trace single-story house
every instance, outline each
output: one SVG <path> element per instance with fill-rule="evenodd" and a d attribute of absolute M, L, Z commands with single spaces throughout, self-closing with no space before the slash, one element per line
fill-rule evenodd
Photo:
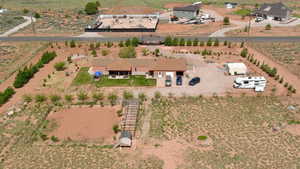
<path fill-rule="evenodd" d="M 245 75 L 247 72 L 247 68 L 245 64 L 243 63 L 227 63 L 226 62 L 225 67 L 227 70 L 230 76 L 231 75 Z"/>
<path fill-rule="evenodd" d="M 180 18 L 192 19 L 198 16 L 200 11 L 200 4 L 195 4 L 197 5 L 190 5 L 182 7 L 174 7 L 173 10 L 173 16 L 177 16 L 175 17 Z"/>
<path fill-rule="evenodd" d="M 90 67 L 89 72 L 91 75 L 95 75 L 95 72 L 100 72 L 104 75 L 109 75 L 110 78 L 125 78 L 131 75 L 144 75 L 148 78 L 162 78 L 169 74 L 172 77 L 179 76 L 183 76 L 185 71 L 187 70 L 187 65 L 185 59 L 165 59 L 167 58 L 140 59 L 136 58 L 124 59 L 119 58 L 115 59 L 95 59 L 92 66 Z"/>
<path fill-rule="evenodd" d="M 264 3 L 266 4 L 261 5 L 259 9 L 255 10 L 254 15 L 257 16 L 262 17 L 269 20 L 276 20 L 280 21 L 289 19 L 291 15 L 292 12 L 293 11 L 282 3 L 280 2 L 278 3 L 274 3 L 270 4 Z"/>
<path fill-rule="evenodd" d="M 236 7 L 238 4 L 239 3 L 231 2 L 225 2 L 225 6 L 227 9 L 231 9 L 236 8 Z"/>

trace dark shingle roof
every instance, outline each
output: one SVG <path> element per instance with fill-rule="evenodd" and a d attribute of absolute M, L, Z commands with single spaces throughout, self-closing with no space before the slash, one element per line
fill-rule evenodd
<path fill-rule="evenodd" d="M 174 6 L 173 11 L 186 11 L 195 12 L 199 10 L 199 5 L 188 5 L 190 6 L 179 7 L 175 7 Z"/>
<path fill-rule="evenodd" d="M 268 15 L 278 17 L 286 17 L 288 14 L 288 12 L 292 12 L 292 10 L 290 9 L 282 3 L 280 1 L 279 3 L 267 4 L 266 3 L 262 5 L 261 6 L 256 12 L 256 13 Z"/>

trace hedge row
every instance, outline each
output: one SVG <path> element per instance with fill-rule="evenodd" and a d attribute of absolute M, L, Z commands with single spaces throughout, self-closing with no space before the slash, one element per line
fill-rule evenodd
<path fill-rule="evenodd" d="M 208 40 L 206 43 L 203 41 L 202 40 L 199 44 L 199 40 L 196 38 L 193 40 L 190 39 L 186 40 L 183 38 L 178 39 L 177 37 L 173 38 L 169 36 L 165 38 L 164 42 L 165 46 L 200 46 L 198 45 L 203 46 L 219 46 L 219 40 L 217 39 L 214 40 L 210 38 Z"/>
<path fill-rule="evenodd" d="M 1 106 L 7 102 L 15 93 L 14 89 L 10 87 L 7 88 L 3 91 L 5 92 L 0 92 L 0 106 Z"/>
<path fill-rule="evenodd" d="M 44 64 L 47 64 L 57 56 L 55 52 L 45 52 L 42 56 L 38 63 L 33 66 L 30 66 L 28 69 L 27 65 L 23 70 L 19 70 L 19 71 L 15 79 L 13 86 L 16 88 L 20 88 L 24 86 L 34 75 L 34 74 L 38 72 L 39 69 L 43 67 Z"/>

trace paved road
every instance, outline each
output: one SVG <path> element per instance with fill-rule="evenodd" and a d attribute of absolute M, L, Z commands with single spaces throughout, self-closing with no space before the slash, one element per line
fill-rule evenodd
<path fill-rule="evenodd" d="M 23 16 L 23 18 L 27 21 L 23 23 L 19 25 L 18 25 L 15 27 L 2 34 L 0 34 L 0 37 L 5 37 L 10 35 L 18 31 L 23 28 L 24 28 L 32 23 L 33 22 L 31 21 L 36 22 L 36 20 L 33 16 L 33 18 L 27 16 Z"/>
<path fill-rule="evenodd" d="M 28 36 L 20 37 L 0 37 L 0 41 L 69 41 L 73 40 L 80 41 L 98 41 L 102 42 L 113 41 L 119 41 L 128 39 L 130 37 L 61 37 L 48 37 Z M 300 42 L 300 36 L 293 36 L 289 37 L 240 37 L 214 37 L 217 38 L 221 41 L 225 41 L 225 40 L 229 41 L 238 42 L 244 41 L 263 42 Z M 204 41 L 208 39 L 210 37 L 202 37 L 188 36 L 184 36 L 181 38 L 192 39 L 197 38 Z M 159 39 L 164 39 L 164 37 L 160 37 Z"/>

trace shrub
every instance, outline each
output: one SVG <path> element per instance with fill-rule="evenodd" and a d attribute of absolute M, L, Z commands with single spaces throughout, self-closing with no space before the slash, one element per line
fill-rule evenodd
<path fill-rule="evenodd" d="M 157 47 L 154 52 L 154 54 L 157 58 L 159 56 L 160 52 L 160 51 Z"/>
<path fill-rule="evenodd" d="M 35 102 L 40 103 L 47 101 L 47 97 L 43 94 L 37 94 L 35 97 Z"/>
<path fill-rule="evenodd" d="M 149 54 L 148 51 L 149 53 L 148 49 L 144 48 L 142 50 L 143 56 L 147 56 Z"/>
<path fill-rule="evenodd" d="M 57 95 L 51 95 L 50 98 L 51 102 L 55 104 L 59 102 L 61 100 L 61 96 Z"/>
<path fill-rule="evenodd" d="M 203 140 L 207 140 L 208 137 L 206 136 L 198 136 L 197 139 L 203 141 Z"/>
<path fill-rule="evenodd" d="M 229 17 L 224 17 L 223 22 L 224 25 L 230 25 L 230 21 Z"/>
<path fill-rule="evenodd" d="M 146 101 L 147 99 L 146 95 L 143 93 L 139 93 L 138 96 L 139 100 L 142 102 Z"/>
<path fill-rule="evenodd" d="M 268 24 L 265 26 L 265 30 L 271 30 L 271 26 L 272 25 Z"/>
<path fill-rule="evenodd" d="M 104 94 L 102 93 L 94 93 L 92 97 L 94 98 L 92 99 L 96 102 L 101 101 L 104 99 Z"/>
<path fill-rule="evenodd" d="M 55 63 L 54 67 L 56 70 L 57 71 L 62 71 L 66 69 L 65 65 L 67 64 L 64 62 L 58 62 L 56 63 Z"/>
<path fill-rule="evenodd" d="M 124 47 L 124 42 L 122 41 L 119 42 L 119 47 Z"/>
<path fill-rule="evenodd" d="M 118 118 L 119 117 L 123 116 L 122 115 L 122 110 L 123 109 L 117 111 Z"/>
<path fill-rule="evenodd" d="M 241 42 L 240 48 L 243 48 L 244 46 L 244 42 L 245 41 Z"/>
<path fill-rule="evenodd" d="M 93 57 L 97 57 L 97 53 L 95 49 L 93 49 L 91 53 L 91 54 Z"/>
<path fill-rule="evenodd" d="M 122 58 L 135 58 L 136 56 L 136 52 L 134 47 L 130 46 L 128 47 L 122 48 L 119 53 L 119 57 Z"/>
<path fill-rule="evenodd" d="M 279 83 L 283 83 L 284 80 L 282 76 L 279 81 Z"/>
<path fill-rule="evenodd" d="M 80 94 L 77 95 L 79 101 L 80 100 L 82 102 L 86 101 L 88 98 L 88 97 L 87 93 L 86 93 L 82 91 L 78 93 Z"/>
<path fill-rule="evenodd" d="M 224 46 L 227 46 L 228 44 L 227 40 L 224 41 Z"/>
<path fill-rule="evenodd" d="M 58 142 L 59 141 L 58 137 L 54 136 L 51 136 L 51 141 L 56 142 Z"/>
<path fill-rule="evenodd" d="M 131 40 L 129 39 L 128 38 L 125 42 L 125 46 L 127 47 L 131 46 Z"/>
<path fill-rule="evenodd" d="M 133 38 L 132 38 L 131 42 L 131 46 L 136 47 L 137 47 L 139 43 L 139 39 L 135 37 Z"/>
<path fill-rule="evenodd" d="M 188 38 L 186 45 L 188 46 L 192 46 L 192 41 L 189 39 Z"/>
<path fill-rule="evenodd" d="M 35 11 L 34 16 L 36 19 L 41 18 L 40 14 L 36 12 Z"/>
<path fill-rule="evenodd" d="M 290 85 L 286 82 L 284 85 L 284 87 L 288 87 Z"/>
<path fill-rule="evenodd" d="M 291 85 L 289 85 L 288 88 L 289 91 L 292 91 L 293 90 L 293 86 Z"/>
<path fill-rule="evenodd" d="M 74 99 L 72 95 L 65 95 L 64 97 L 65 101 L 68 101 L 66 102 L 71 103 Z"/>
<path fill-rule="evenodd" d="M 94 2 L 88 2 L 86 5 L 84 11 L 85 9 L 85 12 L 89 15 L 93 15 L 97 13 L 98 11 L 98 5 Z"/>
<path fill-rule="evenodd" d="M 29 12 L 29 10 L 27 9 L 23 9 L 23 13 L 26 14 L 30 13 Z"/>
<path fill-rule="evenodd" d="M 22 96 L 23 101 L 28 103 L 32 102 L 32 97 L 29 95 L 26 94 Z"/>
<path fill-rule="evenodd" d="M 5 92 L 0 92 L 0 106 L 6 103 L 15 93 L 14 89 L 10 87 L 8 87 L 3 91 Z"/>
<path fill-rule="evenodd" d="M 164 45 L 167 46 L 172 46 L 172 38 L 169 36 L 167 36 L 164 41 Z"/>
<path fill-rule="evenodd" d="M 102 56 L 107 56 L 109 54 L 109 50 L 103 49 L 101 52 Z"/>
<path fill-rule="evenodd" d="M 116 104 L 118 97 L 116 94 L 112 93 L 110 95 L 109 93 L 108 99 L 110 102 L 112 106 L 116 105 Z"/>
<path fill-rule="evenodd" d="M 279 80 L 280 76 L 278 75 L 276 75 L 275 78 L 276 81 Z"/>
<path fill-rule="evenodd" d="M 130 99 L 134 98 L 134 97 L 132 92 L 124 91 L 123 94 L 123 99 Z"/>
<path fill-rule="evenodd" d="M 172 41 L 172 46 L 178 46 L 178 38 L 175 37 Z"/>
<path fill-rule="evenodd" d="M 114 132 L 116 134 L 120 131 L 119 126 L 120 125 L 115 124 L 115 126 L 114 124 L 112 128 Z"/>
<path fill-rule="evenodd" d="M 154 95 L 154 98 L 157 99 L 161 98 L 161 93 L 158 91 L 156 91 Z"/>

